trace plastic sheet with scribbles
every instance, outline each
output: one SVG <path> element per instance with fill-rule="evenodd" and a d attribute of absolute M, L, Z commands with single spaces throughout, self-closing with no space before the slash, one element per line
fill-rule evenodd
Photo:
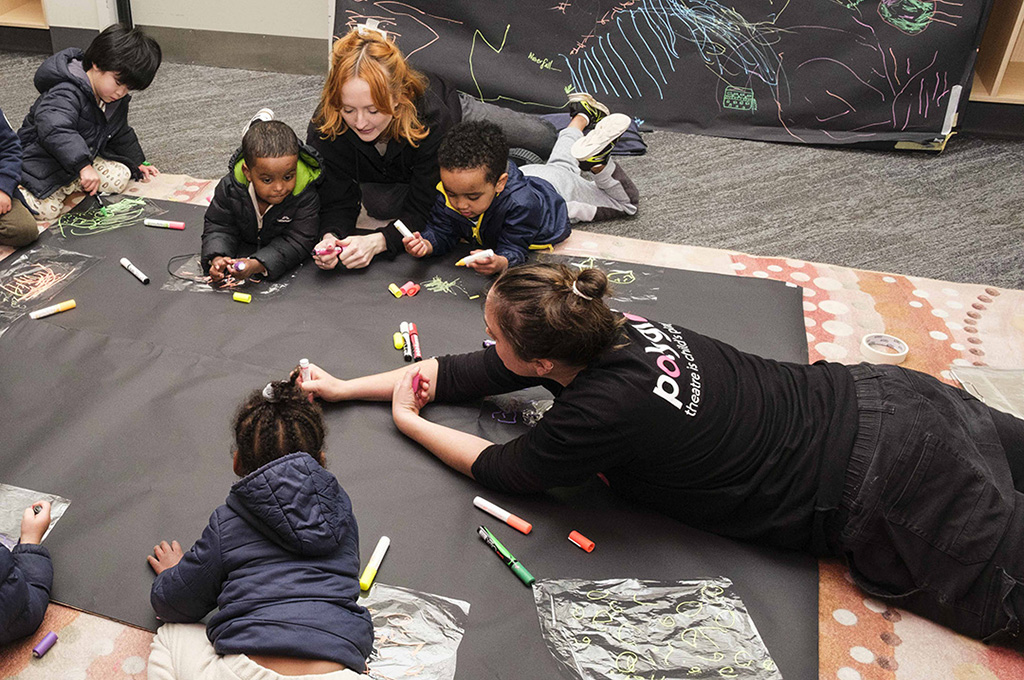
<path fill-rule="evenodd" d="M 250 294 L 258 299 L 275 296 L 283 291 L 296 276 L 302 265 L 301 264 L 275 281 L 271 281 L 262 276 L 237 279 L 230 275 L 226 276 L 219 282 L 213 282 L 208 274 L 203 272 L 199 253 L 172 257 L 168 264 L 169 279 L 161 286 L 161 290 L 176 292 L 223 293 L 230 295 L 236 292 Z"/>
<path fill-rule="evenodd" d="M 0 267 L 0 333 L 26 313 L 42 308 L 58 293 L 102 258 L 55 247 L 47 244 L 35 245 L 17 257 L 4 261 Z"/>
<path fill-rule="evenodd" d="M 688 680 L 732 678 L 778 680 L 782 678 L 746 609 L 726 577 L 696 580 L 664 581 L 629 579 L 588 580 L 580 579 L 541 579 L 536 582 L 533 590 L 544 640 L 567 678 L 586 680 L 594 678 L 619 678 L 641 680 Z"/>
<path fill-rule="evenodd" d="M 65 239 L 97 235 L 126 227 L 142 226 L 145 219 L 158 217 L 168 212 L 153 201 L 139 196 L 119 195 L 87 196 L 70 211 L 60 216 L 57 220 L 53 232 Z"/>
<path fill-rule="evenodd" d="M 0 483 L 0 543 L 11 550 L 19 541 L 23 514 L 27 508 L 37 501 L 44 500 L 50 502 L 51 506 L 50 524 L 43 536 L 43 541 L 57 522 L 64 514 L 70 504 L 69 500 L 57 495 L 39 492 L 6 484 Z"/>
<path fill-rule="evenodd" d="M 470 606 L 468 602 L 381 583 L 375 583 L 367 595 L 359 601 L 371 614 L 375 634 L 374 649 L 368 661 L 368 677 L 373 680 L 453 680 L 455 676 L 457 651 L 466 627 Z"/>

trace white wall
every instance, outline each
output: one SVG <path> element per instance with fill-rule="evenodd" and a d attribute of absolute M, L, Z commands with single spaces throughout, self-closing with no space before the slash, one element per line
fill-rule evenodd
<path fill-rule="evenodd" d="M 205 0 L 131 0 L 133 22 L 138 25 L 186 29 L 258 34 L 305 38 L 327 39 L 333 16 L 334 0 Z"/>
<path fill-rule="evenodd" d="M 44 13 L 48 25 L 52 26 L 100 30 L 116 21 L 116 5 L 115 0 L 43 0 Z"/>

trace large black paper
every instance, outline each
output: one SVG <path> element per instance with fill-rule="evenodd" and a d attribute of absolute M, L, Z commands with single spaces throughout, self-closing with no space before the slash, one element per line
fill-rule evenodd
<path fill-rule="evenodd" d="M 5 422 L 0 431 L 0 481 L 68 497 L 72 507 L 46 540 L 55 562 L 54 600 L 153 630 L 157 626 L 148 599 L 152 574 L 144 559 L 160 539 L 195 541 L 232 484 L 230 416 L 247 392 L 286 375 L 303 356 L 344 378 L 404 365 L 390 338 L 403 319 L 418 323 L 425 355 L 475 350 L 484 336 L 481 302 L 486 279 L 452 265 L 462 252 L 437 261 L 380 261 L 363 271 L 322 272 L 307 264 L 282 294 L 243 305 L 226 296 L 160 290 L 170 256 L 197 251 L 203 208 L 162 202 L 166 219 L 186 221 L 186 232 L 127 226 L 114 232 L 66 242 L 70 248 L 105 258 L 61 293 L 78 301 L 77 309 L 40 320 L 20 319 L 0 339 L 0 396 Z M 733 581 L 785 678 L 812 677 L 817 668 L 816 563 L 808 556 L 760 548 L 707 534 L 618 499 L 599 482 L 529 498 L 491 493 L 447 467 L 396 431 L 386 403 L 326 405 L 328 466 L 351 496 L 362 534 L 361 555 L 367 560 L 380 534 L 393 541 L 378 577 L 383 582 L 469 601 L 473 605 L 458 656 L 458 678 L 553 677 L 558 672 L 538 630 L 533 596 L 476 536 L 476 526 L 485 523 L 538 578 L 632 578 L 670 580 L 723 576 Z M 777 282 L 661 269 L 658 299 L 631 303 L 633 312 L 690 326 L 746 349 L 784 360 L 806 361 L 800 290 Z M 429 406 L 429 419 L 477 433 L 480 404 Z M 477 493 L 534 523 L 527 537 L 472 507 Z M 445 285 L 397 300 L 387 291 L 388 282 L 435 281 Z M 146 287 L 117 263 L 125 256 L 154 280 Z M 589 555 L 565 539 L 575 529 L 597 542 Z"/>
<path fill-rule="evenodd" d="M 975 56 L 990 0 L 969 0 L 955 3 L 926 0 L 695 0 L 520 0 L 516 2 L 454 2 L 416 4 L 336 0 L 335 35 L 341 35 L 370 17 L 380 22 L 417 67 L 446 76 L 472 97 L 543 114 L 562 108 L 570 91 L 585 91 L 640 122 L 693 133 L 797 143 L 842 144 L 932 140 L 940 135 L 955 85 L 962 87 L 961 104 L 967 102 Z"/>

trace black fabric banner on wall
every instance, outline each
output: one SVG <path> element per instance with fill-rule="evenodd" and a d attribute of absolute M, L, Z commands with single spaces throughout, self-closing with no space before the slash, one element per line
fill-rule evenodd
<path fill-rule="evenodd" d="M 374 18 L 395 40 L 416 67 L 451 78 L 463 93 L 521 110 L 546 114 L 563 109 L 568 92 L 584 91 L 646 125 L 709 135 L 809 144 L 861 144 L 935 140 L 948 131 L 953 112 L 968 99 L 976 51 L 992 0 L 735 0 L 725 4 L 720 0 L 519 0 L 512 2 L 337 0 L 335 36 Z"/>

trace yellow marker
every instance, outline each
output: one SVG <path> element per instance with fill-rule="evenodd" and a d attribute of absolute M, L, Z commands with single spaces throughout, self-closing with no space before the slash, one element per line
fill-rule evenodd
<path fill-rule="evenodd" d="M 361 590 L 368 591 L 373 582 L 382 561 L 390 545 L 390 539 L 386 536 L 382 536 L 379 540 L 359 580 Z"/>
<path fill-rule="evenodd" d="M 397 298 L 402 297 L 403 291 L 394 283 L 390 283 L 388 287 L 389 291 Z"/>
<path fill-rule="evenodd" d="M 235 301 L 246 303 L 250 303 L 252 299 L 252 295 L 246 293 L 236 292 L 232 294 Z"/>
<path fill-rule="evenodd" d="M 53 305 L 30 313 L 30 317 L 33 319 L 38 319 L 75 308 L 77 304 L 73 298 L 64 302 Z"/>
<path fill-rule="evenodd" d="M 469 300 L 471 300 L 477 299 L 481 296 L 478 294 L 475 295 L 471 296 L 470 295 Z"/>
<path fill-rule="evenodd" d="M 393 336 L 393 342 L 395 349 L 399 350 L 403 349 L 404 345 L 404 338 L 401 332 L 395 332 Z"/>

